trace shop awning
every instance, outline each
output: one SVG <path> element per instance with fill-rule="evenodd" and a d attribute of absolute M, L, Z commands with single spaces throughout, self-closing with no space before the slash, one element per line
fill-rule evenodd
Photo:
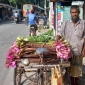
<path fill-rule="evenodd" d="M 13 6 L 6 4 L 0 3 L 0 7 L 11 8 L 15 8 Z"/>
<path fill-rule="evenodd" d="M 63 1 L 67 2 L 78 1 L 85 1 L 83 0 L 48 0 L 52 2 L 59 1 Z"/>
<path fill-rule="evenodd" d="M 63 1 L 85 1 L 83 0 L 60 0 Z"/>
<path fill-rule="evenodd" d="M 59 2 L 63 2 L 60 4 L 64 6 L 67 5 L 69 5 L 70 6 L 72 1 L 85 1 L 83 0 L 49 0 L 50 2 L 54 2 L 53 6 L 54 4 L 53 8 L 54 6 L 54 35 L 56 36 L 58 29 L 58 13 L 56 12 L 56 8 L 58 4 L 55 3 Z M 66 3 L 67 2 L 69 3 Z"/>

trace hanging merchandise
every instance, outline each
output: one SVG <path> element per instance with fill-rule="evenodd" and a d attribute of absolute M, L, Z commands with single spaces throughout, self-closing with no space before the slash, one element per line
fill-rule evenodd
<path fill-rule="evenodd" d="M 54 9 L 52 7 L 52 29 L 54 29 Z"/>
<path fill-rule="evenodd" d="M 51 68 L 51 85 L 63 85 L 63 78 L 62 78 L 60 66 L 56 67 L 56 66 L 53 68 Z"/>

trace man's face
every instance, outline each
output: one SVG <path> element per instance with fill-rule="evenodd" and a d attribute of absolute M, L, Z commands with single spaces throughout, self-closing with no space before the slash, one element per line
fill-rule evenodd
<path fill-rule="evenodd" d="M 73 22 L 77 22 L 79 19 L 79 10 L 77 9 L 71 9 L 70 14 L 71 14 L 71 18 Z"/>
<path fill-rule="evenodd" d="M 76 18 L 79 17 L 79 13 L 78 9 L 73 9 L 70 11 L 71 15 L 72 18 Z"/>

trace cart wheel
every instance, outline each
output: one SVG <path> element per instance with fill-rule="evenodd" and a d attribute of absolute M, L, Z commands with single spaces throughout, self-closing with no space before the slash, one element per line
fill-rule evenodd
<path fill-rule="evenodd" d="M 27 20 L 27 18 L 25 18 L 25 24 L 28 25 Z"/>
<path fill-rule="evenodd" d="M 43 69 L 38 69 L 38 85 L 44 85 L 43 82 L 44 84 L 43 79 Z"/>
<path fill-rule="evenodd" d="M 47 73 L 46 70 L 46 68 L 45 70 L 42 66 L 42 68 L 38 69 L 38 85 L 51 85 L 50 77 L 50 73 Z M 44 73 L 44 71 L 45 71 L 45 72 Z"/>
<path fill-rule="evenodd" d="M 21 72 L 18 71 L 20 70 L 16 67 L 14 70 L 14 85 L 20 85 L 21 81 Z"/>

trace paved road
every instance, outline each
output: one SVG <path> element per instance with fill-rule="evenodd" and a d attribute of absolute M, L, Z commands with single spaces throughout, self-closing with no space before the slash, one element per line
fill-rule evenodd
<path fill-rule="evenodd" d="M 0 85 L 14 85 L 13 82 L 13 74 L 14 68 L 10 68 L 8 69 L 4 67 L 6 56 L 7 51 L 10 46 L 16 39 L 16 37 L 21 36 L 28 36 L 28 29 L 26 25 L 25 26 L 23 22 L 19 24 L 16 24 L 12 21 L 7 21 L 4 23 L 0 23 L 0 37 L 1 35 L 0 40 Z M 85 66 L 83 66 L 83 77 L 80 78 L 80 85 L 85 85 Z"/>
<path fill-rule="evenodd" d="M 21 36 L 28 36 L 28 29 L 26 25 L 25 26 L 23 22 L 19 24 L 15 24 L 13 21 L 4 21 L 6 22 L 1 23 L 3 22 L 0 22 L 0 85 L 13 85 L 13 68 L 8 69 L 4 67 L 6 56 L 7 51 L 9 47 L 10 45 L 11 47 L 11 45 L 16 39 L 16 37 Z"/>

